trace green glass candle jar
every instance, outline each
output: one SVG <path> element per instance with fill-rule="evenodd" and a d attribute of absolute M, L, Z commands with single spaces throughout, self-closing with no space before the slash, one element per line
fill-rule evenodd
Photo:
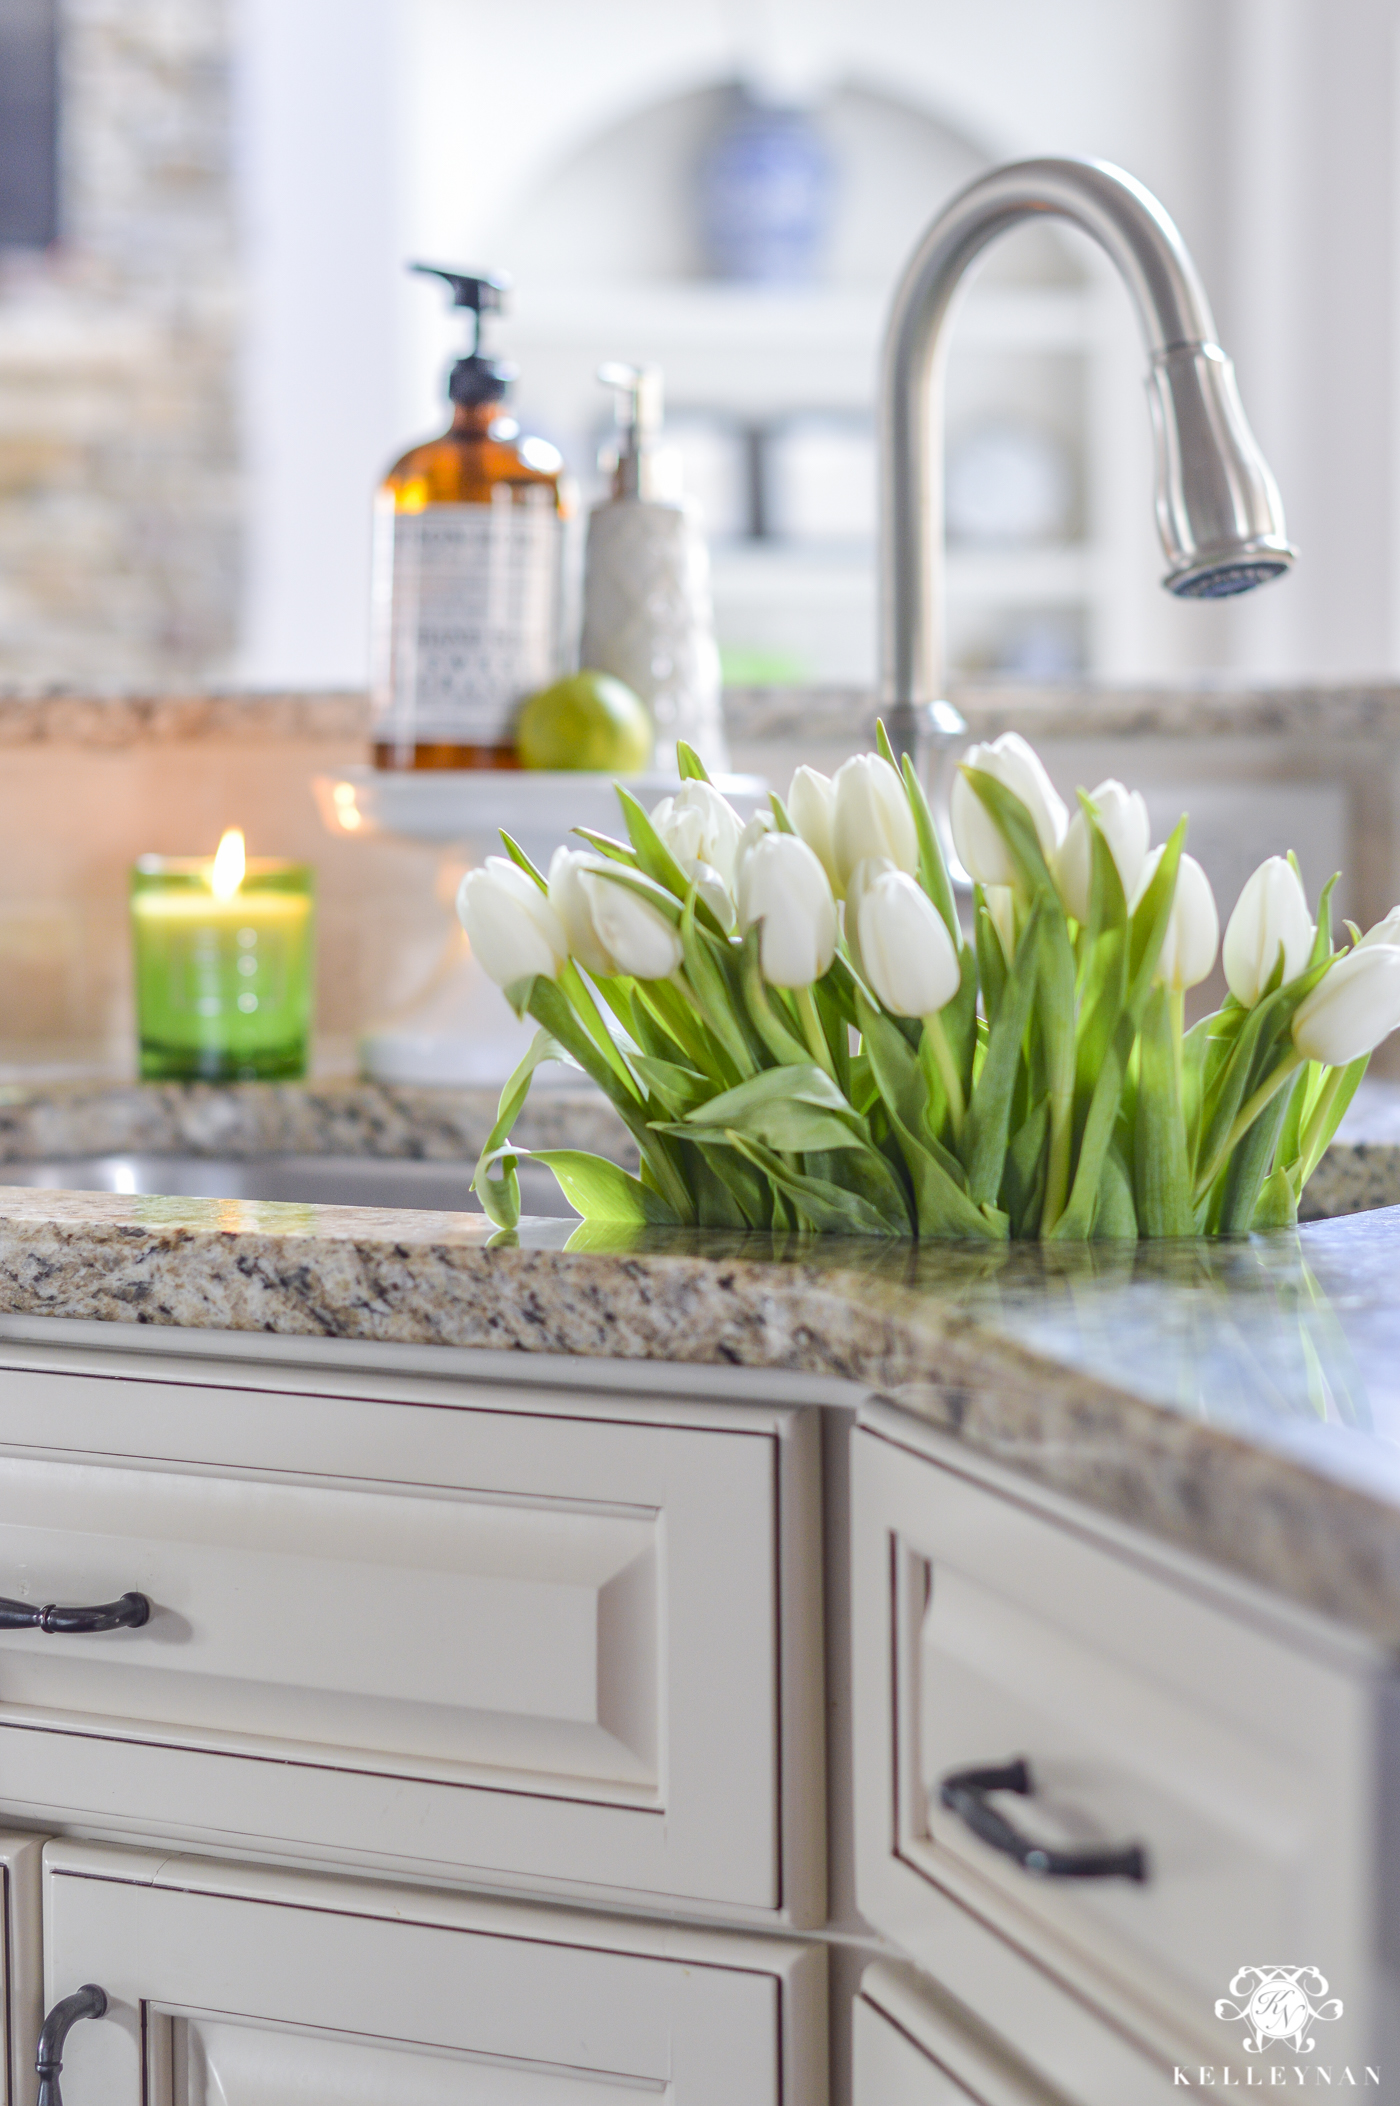
<path fill-rule="evenodd" d="M 142 857 L 132 871 L 130 901 L 134 950 L 140 1076 L 147 1080 L 241 1081 L 298 1078 L 306 1073 L 312 1013 L 313 875 L 309 865 L 266 859 L 245 860 L 242 835 L 230 831 L 213 859 Z"/>

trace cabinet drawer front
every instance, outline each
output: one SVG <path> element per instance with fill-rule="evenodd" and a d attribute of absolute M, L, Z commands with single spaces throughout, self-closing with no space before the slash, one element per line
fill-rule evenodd
<path fill-rule="evenodd" d="M 807 2106 L 824 2098 L 824 1955 L 786 1942 L 675 1932 L 507 1903 L 490 1904 L 162 1858 L 154 1854 L 55 1844 L 45 1851 L 45 1984 L 50 2003 L 85 1981 L 101 1984 L 110 1999 L 107 2017 L 78 2025 L 68 2040 L 63 2081 L 68 2096 L 120 2105 L 282 2106 L 290 2097 L 319 2106 L 445 2105 L 468 2097 L 501 2106 L 630 2106 L 640 2095 L 685 2106 Z"/>
<path fill-rule="evenodd" d="M 38 1604 L 100 1602 L 136 1589 L 153 1603 L 147 1625 L 89 1636 L 0 1631 L 0 1733 L 11 1738 L 0 1780 L 5 1803 L 85 1809 L 174 1835 L 236 1834 L 491 1872 L 776 1910 L 783 1902 L 779 1791 L 779 1435 L 282 1394 L 6 1371 L 0 1376 L 0 1593 Z M 106 1410 L 101 1456 L 63 1449 L 65 1421 Z M 260 1412 L 266 1423 L 256 1444 L 235 1429 Z"/>
<path fill-rule="evenodd" d="M 859 1791 L 879 1800 L 861 1832 L 858 1879 L 862 1909 L 917 1950 L 921 1887 L 951 1893 L 1071 1979 L 1123 2010 L 1157 2048 L 1239 2062 L 1241 2028 L 1224 2025 L 1214 2010 L 1240 1969 L 1260 1959 L 1314 1966 L 1350 1994 L 1333 2045 L 1360 2065 L 1371 2031 L 1369 1693 L 1366 1684 L 1191 1589 L 919 1453 L 923 1435 L 875 1411 L 855 1436 L 854 1545 L 858 1654 L 881 1664 L 865 1668 L 869 1724 L 858 1747 Z M 1141 1849 L 1146 1877 L 1037 1876 L 972 1827 L 987 1812 L 1043 1851 L 1065 1857 Z M 958 1811 L 942 1801 L 942 1781 L 969 1771 L 1004 1768 L 1022 1758 L 1030 1791 L 974 1787 Z"/>
<path fill-rule="evenodd" d="M 1055 2096 L 963 2014 L 956 2014 L 944 1999 L 935 2003 L 930 1985 L 921 1984 L 913 1971 L 897 1963 L 878 1963 L 865 1970 L 853 2017 L 853 2106 L 1055 2106 Z"/>

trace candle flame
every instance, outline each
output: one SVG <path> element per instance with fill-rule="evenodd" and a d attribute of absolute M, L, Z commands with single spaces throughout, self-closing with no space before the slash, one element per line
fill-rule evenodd
<path fill-rule="evenodd" d="M 241 886 L 246 869 L 245 840 L 241 829 L 231 828 L 224 832 L 214 858 L 210 875 L 211 888 L 216 898 L 223 900 L 231 899 Z"/>

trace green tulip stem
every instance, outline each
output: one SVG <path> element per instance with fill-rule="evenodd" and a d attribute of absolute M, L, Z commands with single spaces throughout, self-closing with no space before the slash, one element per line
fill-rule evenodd
<path fill-rule="evenodd" d="M 829 1047 L 816 1008 L 811 988 L 807 986 L 792 990 L 796 1009 L 807 1045 L 818 1065 L 835 1081 L 835 1071 Z"/>
<path fill-rule="evenodd" d="M 1326 1130 L 1330 1114 L 1345 1073 L 1344 1067 L 1331 1067 L 1306 1126 L 1299 1149 L 1299 1159 L 1303 1173 L 1299 1189 L 1316 1167 L 1322 1148 L 1322 1137 Z"/>
<path fill-rule="evenodd" d="M 932 1012 L 921 1020 L 948 1097 L 955 1142 L 960 1139 L 966 1109 L 961 1080 L 939 1012 Z"/>
<path fill-rule="evenodd" d="M 1185 988 L 1173 984 L 1169 988 L 1169 1007 L 1173 1053 L 1176 1077 L 1176 1100 L 1179 1108 L 1184 1105 L 1184 1067 L 1183 1062 L 1185 994 Z"/>
<path fill-rule="evenodd" d="M 1204 1199 L 1231 1153 L 1272 1099 L 1303 1063 L 1304 1057 L 1295 1047 L 1283 1062 L 1258 1087 L 1237 1114 L 1223 1142 L 1217 1149 L 1210 1163 L 1197 1181 L 1194 1197 L 1197 1205 Z"/>

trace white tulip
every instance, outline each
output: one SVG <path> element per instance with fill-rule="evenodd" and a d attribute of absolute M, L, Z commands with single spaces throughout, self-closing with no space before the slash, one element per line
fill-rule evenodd
<path fill-rule="evenodd" d="M 1127 903 L 1131 907 L 1137 897 L 1150 840 L 1150 819 L 1142 793 L 1128 791 L 1120 781 L 1107 779 L 1090 792 L 1090 803 L 1119 875 Z M 1088 821 L 1082 807 L 1072 817 L 1051 869 L 1065 911 L 1082 923 L 1089 917 L 1092 870 L 1092 845 Z"/>
<path fill-rule="evenodd" d="M 1052 865 L 1068 827 L 1068 812 L 1037 754 L 1020 735 L 1009 731 L 990 744 L 975 744 L 967 751 L 954 780 L 951 801 L 951 823 L 957 853 L 972 879 L 985 885 L 1015 885 L 1019 875 L 1000 830 L 962 771 L 972 767 L 993 776 L 1025 804 L 1047 862 Z"/>
<path fill-rule="evenodd" d="M 1282 950 L 1283 960 L 1282 984 L 1288 984 L 1306 968 L 1316 932 L 1303 888 L 1294 868 L 1282 857 L 1270 857 L 1255 870 L 1244 887 L 1226 928 L 1223 950 L 1224 971 L 1231 991 L 1242 1005 L 1252 1009 L 1275 972 Z"/>
<path fill-rule="evenodd" d="M 806 988 L 830 968 L 837 944 L 837 913 L 830 885 L 819 858 L 798 835 L 772 832 L 757 841 L 742 860 L 739 876 L 739 921 L 744 931 L 761 922 L 760 965 L 764 979 L 772 986 Z"/>
<path fill-rule="evenodd" d="M 1184 852 L 1180 858 L 1174 897 L 1153 980 L 1177 992 L 1194 986 L 1208 977 L 1214 965 L 1219 942 L 1218 912 L 1210 883 L 1199 861 Z M 1164 850 L 1160 847 L 1150 852 L 1143 866 L 1137 894 L 1139 900 L 1155 874 Z"/>
<path fill-rule="evenodd" d="M 1291 1029 L 1296 1049 L 1307 1059 L 1341 1067 L 1368 1054 L 1400 1024 L 1400 946 L 1379 943 L 1355 949 L 1339 957 L 1295 1012 Z"/>
<path fill-rule="evenodd" d="M 652 826 L 687 876 L 698 880 L 701 865 L 717 875 L 724 888 L 733 888 L 736 854 L 743 826 L 733 807 L 709 782 L 688 778 L 675 795 L 662 800 L 650 814 Z"/>
<path fill-rule="evenodd" d="M 549 902 L 555 912 L 566 937 L 569 953 L 595 977 L 611 976 L 620 969 L 599 936 L 595 924 L 591 898 L 581 881 L 584 874 L 607 868 L 606 859 L 596 854 L 561 846 L 555 850 L 548 872 Z"/>
<path fill-rule="evenodd" d="M 599 870 L 582 870 L 577 881 L 587 900 L 597 938 L 614 962 L 614 970 L 643 981 L 667 979 L 681 963 L 683 952 L 679 934 L 668 918 L 630 887 L 608 874 L 619 866 L 603 863 Z"/>
<path fill-rule="evenodd" d="M 1378 945 L 1400 945 L 1400 905 L 1397 905 L 1359 939 L 1358 947 Z"/>
<path fill-rule="evenodd" d="M 942 916 L 910 875 L 888 867 L 862 882 L 855 905 L 858 947 L 865 979 L 887 1012 L 897 1016 L 925 1017 L 939 1010 L 957 993 L 961 979 L 960 963 Z M 848 894 L 847 911 L 849 929 L 852 901 Z M 862 864 L 858 876 L 870 868 Z"/>
<path fill-rule="evenodd" d="M 506 858 L 491 856 L 482 867 L 470 869 L 463 878 L 456 901 L 458 915 L 477 961 L 497 985 L 503 987 L 539 974 L 555 980 L 568 958 L 569 946 L 557 914 L 531 877 Z"/>
<path fill-rule="evenodd" d="M 833 890 L 844 891 L 856 866 L 869 857 L 887 857 L 899 869 L 914 875 L 919 866 L 918 838 L 904 786 L 897 772 L 882 756 L 862 753 L 842 764 L 832 784 L 832 860 L 836 880 Z"/>
<path fill-rule="evenodd" d="M 852 960 L 860 976 L 868 981 L 860 948 L 859 925 L 860 905 L 866 891 L 879 877 L 895 871 L 896 867 L 887 856 L 865 858 L 852 872 L 840 913 L 841 925 Z"/>
<path fill-rule="evenodd" d="M 835 891 L 840 889 L 836 870 L 833 841 L 834 786 L 831 778 L 805 765 L 797 768 L 792 778 L 787 799 L 787 810 L 795 831 L 818 856 Z"/>

